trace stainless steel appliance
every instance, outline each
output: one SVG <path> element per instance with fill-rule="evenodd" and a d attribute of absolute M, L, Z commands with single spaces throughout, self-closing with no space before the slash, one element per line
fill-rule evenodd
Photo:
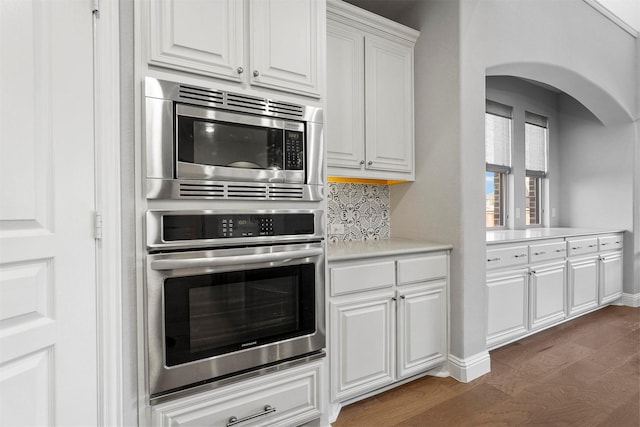
<path fill-rule="evenodd" d="M 147 199 L 250 199 L 318 201 L 322 199 L 323 171 L 323 112 L 320 108 L 172 82 L 147 77 L 145 81 L 145 110 L 146 122 L 145 141 L 146 185 Z"/>
<path fill-rule="evenodd" d="M 189 210 L 184 211 L 150 210 L 146 215 L 146 324 L 149 389 L 152 401 L 171 393 L 197 386 L 207 386 L 237 376 L 315 356 L 320 356 L 325 345 L 323 216 L 321 210 L 271 210 L 260 209 L 251 211 Z"/>

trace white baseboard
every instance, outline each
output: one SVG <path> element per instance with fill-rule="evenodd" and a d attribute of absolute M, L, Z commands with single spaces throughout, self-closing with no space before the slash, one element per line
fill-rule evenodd
<path fill-rule="evenodd" d="M 619 301 L 620 301 L 621 305 L 632 307 L 640 307 L 640 293 L 633 294 L 623 293 Z"/>
<path fill-rule="evenodd" d="M 467 383 L 488 373 L 491 371 L 490 357 L 489 352 L 485 351 L 464 359 L 461 359 L 453 355 L 449 355 L 449 372 L 452 377 L 461 382 Z"/>

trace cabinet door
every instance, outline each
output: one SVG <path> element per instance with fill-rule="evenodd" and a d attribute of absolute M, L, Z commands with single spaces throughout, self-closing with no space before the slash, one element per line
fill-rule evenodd
<path fill-rule="evenodd" d="M 584 259 L 569 259 L 568 265 L 569 317 L 598 307 L 598 258 L 593 257 Z"/>
<path fill-rule="evenodd" d="M 364 149 L 364 34 L 338 22 L 329 21 L 327 25 L 327 79 L 329 83 L 327 89 L 327 124 L 326 128 L 327 160 L 328 166 L 361 170 L 364 166 L 365 157 Z"/>
<path fill-rule="evenodd" d="M 394 327 L 394 306 L 393 294 L 385 294 L 378 297 L 353 299 L 339 303 L 331 303 L 331 370 L 332 382 L 331 389 L 332 401 L 344 400 L 389 384 L 393 381 L 395 361 L 393 344 L 395 340 Z"/>
<path fill-rule="evenodd" d="M 320 98 L 319 77 L 319 61 L 325 24 L 324 2 L 313 0 L 250 0 L 250 41 L 251 85 L 272 88 Z"/>
<path fill-rule="evenodd" d="M 528 302 L 527 282 L 528 274 L 528 269 L 521 269 L 511 271 L 487 275 L 487 308 L 488 312 L 487 321 L 487 346 L 491 347 L 518 337 L 527 332 Z"/>
<path fill-rule="evenodd" d="M 399 290 L 398 309 L 398 335 L 397 342 L 398 364 L 398 378 L 405 378 L 424 371 L 445 361 L 446 347 L 446 295 L 445 291 L 446 281 L 440 280 L 422 286 Z"/>
<path fill-rule="evenodd" d="M 529 284 L 530 292 L 530 325 L 532 330 L 563 320 L 566 316 L 566 306 L 565 302 L 566 288 L 566 265 L 564 261 L 562 263 L 546 266 L 532 267 L 530 274 L 530 280 Z"/>
<path fill-rule="evenodd" d="M 601 256 L 599 263 L 600 277 L 600 304 L 606 304 L 616 300 L 622 295 L 623 279 L 623 271 L 622 252 L 616 252 Z"/>
<path fill-rule="evenodd" d="M 413 113 L 413 47 L 372 35 L 367 35 L 365 42 L 365 55 L 366 131 L 366 167 L 370 169 L 401 172 L 413 172 L 414 133 Z"/>
<path fill-rule="evenodd" d="M 151 64 L 239 82 L 244 76 L 238 72 L 240 67 L 244 67 L 244 42 L 243 38 L 244 30 L 243 2 L 234 0 L 162 0 L 164 1 L 148 1 L 149 54 L 148 61 Z"/>

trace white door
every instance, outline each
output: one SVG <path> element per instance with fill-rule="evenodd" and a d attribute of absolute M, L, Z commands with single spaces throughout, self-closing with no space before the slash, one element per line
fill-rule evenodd
<path fill-rule="evenodd" d="M 524 269 L 514 270 L 488 274 L 486 283 L 487 301 L 487 346 L 491 347 L 527 333 L 528 300 L 527 287 L 528 270 Z"/>
<path fill-rule="evenodd" d="M 572 259 L 568 261 L 568 280 L 569 298 L 568 303 L 569 307 L 568 314 L 572 316 L 589 310 L 598 307 L 598 258 L 593 257 L 581 259 Z"/>
<path fill-rule="evenodd" d="M 94 208 L 93 51 L 91 1 L 85 0 L 1 0 L 0 5 L 0 426 L 93 425 L 97 424 L 96 311 L 95 243 L 92 237 L 92 212 Z"/>
<path fill-rule="evenodd" d="M 600 277 L 600 305 L 612 302 L 621 297 L 623 288 L 623 270 L 622 251 L 614 252 L 601 256 L 599 263 Z"/>
<path fill-rule="evenodd" d="M 566 290 L 566 263 L 563 261 L 559 263 L 543 266 L 533 266 L 530 275 L 530 326 L 532 330 L 544 326 L 558 322 L 566 318 L 566 306 L 565 302 Z"/>

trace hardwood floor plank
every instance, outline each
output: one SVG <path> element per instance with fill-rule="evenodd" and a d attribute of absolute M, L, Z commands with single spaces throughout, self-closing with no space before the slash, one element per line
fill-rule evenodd
<path fill-rule="evenodd" d="M 610 306 L 560 325 L 491 352 L 492 372 L 470 383 L 460 383 L 450 378 L 426 377 L 374 397 L 343 408 L 334 427 L 353 426 L 437 426 L 563 426 L 640 427 L 640 308 Z"/>

